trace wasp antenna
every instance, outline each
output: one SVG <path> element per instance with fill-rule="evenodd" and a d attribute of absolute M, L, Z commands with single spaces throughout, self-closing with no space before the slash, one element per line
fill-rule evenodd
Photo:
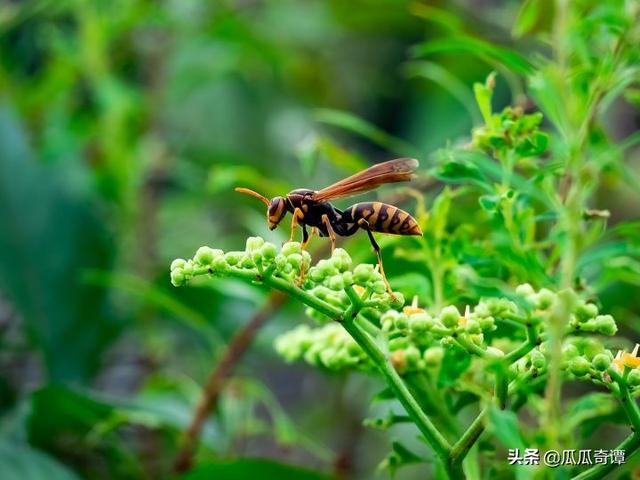
<path fill-rule="evenodd" d="M 236 187 L 235 190 L 237 192 L 246 194 L 256 198 L 260 200 L 268 207 L 270 203 L 269 199 L 254 191 L 246 188 L 240 187 Z"/>

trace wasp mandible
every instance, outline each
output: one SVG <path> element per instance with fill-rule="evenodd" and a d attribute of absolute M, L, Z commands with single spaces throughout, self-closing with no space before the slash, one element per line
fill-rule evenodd
<path fill-rule="evenodd" d="M 374 189 L 384 184 L 408 181 L 414 177 L 413 173 L 419 164 L 417 160 L 410 158 L 399 158 L 374 165 L 362 171 L 341 180 L 321 190 L 297 189 L 290 192 L 285 196 L 277 196 L 270 200 L 258 193 L 249 189 L 239 187 L 234 190 L 260 199 L 267 207 L 267 217 L 270 230 L 275 229 L 289 211 L 292 215 L 290 241 L 292 241 L 296 227 L 301 225 L 303 234 L 301 246 L 305 248 L 316 230 L 324 237 L 330 237 L 333 252 L 335 248 L 337 235 L 346 237 L 354 234 L 359 229 L 365 230 L 377 257 L 379 268 L 388 290 L 392 291 L 384 273 L 380 248 L 371 232 L 389 234 L 422 236 L 422 231 L 415 219 L 408 213 L 395 206 L 379 202 L 360 202 L 340 211 L 328 201 L 350 196 Z M 312 228 L 310 235 L 307 230 L 307 226 Z"/>

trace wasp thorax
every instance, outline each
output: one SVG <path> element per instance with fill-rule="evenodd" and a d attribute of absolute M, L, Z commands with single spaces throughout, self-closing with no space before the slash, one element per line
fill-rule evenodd
<path fill-rule="evenodd" d="M 286 213 L 286 205 L 284 197 L 274 197 L 270 202 L 268 209 L 267 215 L 269 224 L 269 228 L 272 230 L 276 228 Z"/>

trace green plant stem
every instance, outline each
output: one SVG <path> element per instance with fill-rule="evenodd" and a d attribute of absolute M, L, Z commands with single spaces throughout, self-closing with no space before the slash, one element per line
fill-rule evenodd
<path fill-rule="evenodd" d="M 389 360 L 371 337 L 358 326 L 353 320 L 345 319 L 343 326 L 359 345 L 378 368 L 390 387 L 413 421 L 444 464 L 448 463 L 450 445 L 423 411 Z"/>
<path fill-rule="evenodd" d="M 465 431 L 458 441 L 452 446 L 451 453 L 451 460 L 458 463 L 462 461 L 473 446 L 484 430 L 484 417 L 488 414 L 490 406 L 486 406 L 480 412 Z"/>
<path fill-rule="evenodd" d="M 537 335 L 535 326 L 531 324 L 526 324 L 526 332 L 527 338 L 524 343 L 514 350 L 505 355 L 504 360 L 505 364 L 508 365 L 518 360 L 525 355 L 535 347 L 537 343 Z"/>
<path fill-rule="evenodd" d="M 620 443 L 615 449 L 618 450 L 624 450 L 627 459 L 637 451 L 640 446 L 640 410 L 635 400 L 631 395 L 625 378 L 629 370 L 626 366 L 622 375 L 613 367 L 608 370 L 609 376 L 615 381 L 619 388 L 619 395 L 622 406 L 628 419 L 632 426 L 633 433 Z M 612 463 L 597 465 L 590 468 L 574 477 L 573 480 L 591 480 L 599 479 L 619 466 Z"/>
<path fill-rule="evenodd" d="M 451 448 L 451 462 L 461 462 L 478 439 L 484 430 L 484 417 L 489 413 L 489 407 L 487 406 L 480 411 L 477 416 L 465 431 L 457 442 Z M 506 376 L 504 372 L 496 372 L 496 386 L 494 394 L 500 408 L 505 408 L 507 397 L 515 392 L 519 384 L 512 382 L 508 385 Z M 528 353 L 535 345 L 535 327 L 527 326 L 527 341 L 504 358 L 504 365 L 509 365 Z"/>
<path fill-rule="evenodd" d="M 486 357 L 486 351 L 479 346 L 473 342 L 469 340 L 465 334 L 459 335 L 455 338 L 456 343 L 462 348 L 467 351 L 475 354 L 482 358 Z"/>
<path fill-rule="evenodd" d="M 363 305 L 362 301 L 352 287 L 347 287 L 345 290 L 351 301 L 351 305 L 344 313 L 339 309 L 319 299 L 288 281 L 272 275 L 262 275 L 258 273 L 231 268 L 228 273 L 239 278 L 263 284 L 267 286 L 284 292 L 305 304 L 339 322 L 363 350 L 376 366 L 385 379 L 389 387 L 403 406 L 412 420 L 441 461 L 450 478 L 454 479 L 463 478 L 461 469 L 453 468 L 449 461 L 450 445 L 444 437 L 421 408 L 389 360 L 371 336 L 355 321 Z"/>
<path fill-rule="evenodd" d="M 640 434 L 640 410 L 634 398 L 632 399 L 625 376 L 620 374 L 613 368 L 609 368 L 608 372 L 610 377 L 618 384 L 620 401 L 629 421 L 637 434 Z M 629 371 L 625 368 L 625 374 Z"/>
<path fill-rule="evenodd" d="M 596 465 L 579 474 L 572 478 L 572 480 L 595 480 L 604 478 L 604 476 L 619 466 L 619 465 L 610 463 Z M 617 450 L 624 450 L 626 459 L 628 459 L 631 455 L 637 451 L 640 446 L 640 433 L 634 433 L 630 435 L 617 446 L 614 448 Z"/>

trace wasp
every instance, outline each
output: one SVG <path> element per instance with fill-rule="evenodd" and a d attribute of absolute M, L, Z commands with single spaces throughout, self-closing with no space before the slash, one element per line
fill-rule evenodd
<path fill-rule="evenodd" d="M 379 202 L 360 202 L 341 210 L 330 203 L 331 200 L 347 197 L 375 189 L 384 184 L 408 181 L 414 177 L 413 173 L 419 165 L 417 160 L 409 158 L 399 158 L 374 165 L 318 191 L 309 189 L 295 189 L 284 196 L 277 196 L 270 200 L 255 191 L 246 188 L 238 187 L 235 191 L 252 196 L 262 201 L 267 207 L 267 219 L 270 230 L 275 229 L 280 223 L 288 212 L 292 214 L 290 241 L 292 241 L 297 227 L 302 226 L 302 248 L 305 248 L 316 231 L 323 237 L 330 237 L 332 252 L 335 248 L 337 236 L 348 237 L 360 230 L 366 231 L 377 258 L 380 272 L 389 292 L 392 290 L 384 273 L 381 250 L 372 233 L 376 232 L 387 234 L 421 236 L 422 232 L 420 226 L 410 214 L 395 206 Z M 311 227 L 311 234 L 307 231 L 307 227 Z"/>

